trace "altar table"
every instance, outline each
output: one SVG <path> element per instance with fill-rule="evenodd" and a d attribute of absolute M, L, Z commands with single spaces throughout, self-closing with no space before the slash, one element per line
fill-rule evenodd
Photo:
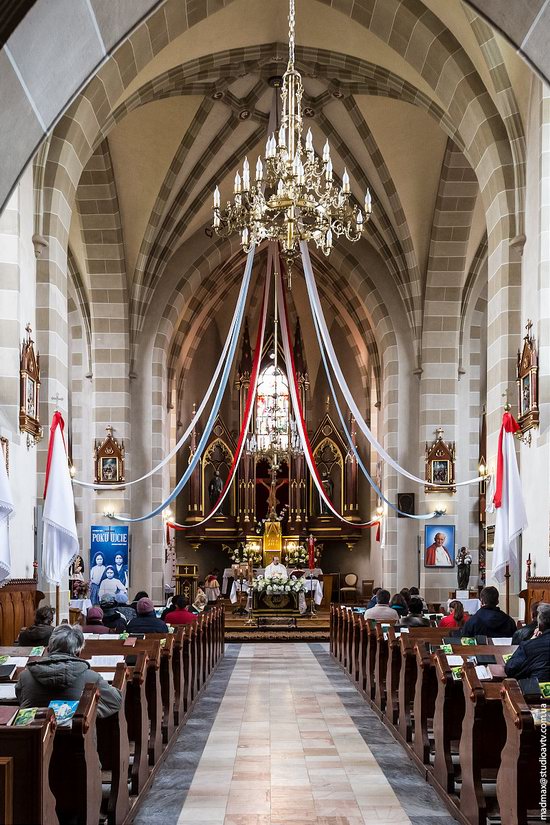
<path fill-rule="evenodd" d="M 306 590 L 300 593 L 300 612 L 306 612 L 306 595 L 309 596 L 311 587 L 314 603 L 320 606 L 323 596 L 323 588 L 322 583 L 315 579 L 309 580 L 306 581 Z M 237 603 L 238 597 L 238 593 L 241 589 L 241 582 L 237 580 L 233 582 L 230 595 L 230 600 L 232 604 Z M 242 585 L 242 592 L 248 594 L 249 590 L 249 586 L 248 582 L 243 580 Z"/>

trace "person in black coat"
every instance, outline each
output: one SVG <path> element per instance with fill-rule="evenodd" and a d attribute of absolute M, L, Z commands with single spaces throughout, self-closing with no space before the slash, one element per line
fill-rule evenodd
<path fill-rule="evenodd" d="M 531 622 L 516 630 L 512 638 L 512 645 L 518 645 L 523 641 L 529 640 L 533 635 L 538 626 L 537 617 L 537 612 L 540 601 L 536 601 L 531 604 L 530 612 L 531 614 Z"/>
<path fill-rule="evenodd" d="M 470 617 L 463 627 L 461 635 L 466 637 L 485 636 L 493 638 L 511 638 L 516 630 L 516 622 L 498 607 L 499 593 L 496 587 L 491 586 L 483 588 L 480 595 L 481 607 L 475 614 Z"/>
<path fill-rule="evenodd" d="M 524 679 L 534 677 L 539 681 L 550 681 L 550 604 L 542 603 L 538 606 L 537 617 L 537 626 L 536 634 L 530 639 L 520 643 L 519 647 L 505 665 L 506 676 L 518 679 Z"/>
<path fill-rule="evenodd" d="M 169 632 L 167 624 L 156 616 L 153 603 L 150 598 L 141 598 L 137 604 L 137 617 L 129 622 L 127 629 L 127 633 L 132 634 L 163 633 Z"/>

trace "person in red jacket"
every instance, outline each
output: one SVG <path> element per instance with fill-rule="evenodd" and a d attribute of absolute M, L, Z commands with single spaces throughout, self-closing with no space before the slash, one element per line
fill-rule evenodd
<path fill-rule="evenodd" d="M 175 604 L 175 609 L 168 613 L 166 619 L 170 625 L 179 625 L 191 623 L 197 620 L 198 616 L 188 610 L 189 600 L 185 597 L 180 595 L 173 600 L 173 604 Z"/>
<path fill-rule="evenodd" d="M 454 600 L 450 603 L 449 607 L 451 611 L 448 615 L 441 619 L 439 623 L 439 627 L 452 629 L 461 628 L 469 618 L 468 614 L 464 612 L 463 604 L 458 600 Z"/>

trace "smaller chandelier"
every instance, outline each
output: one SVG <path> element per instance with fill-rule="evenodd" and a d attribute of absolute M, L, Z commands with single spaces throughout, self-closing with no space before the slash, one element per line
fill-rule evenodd
<path fill-rule="evenodd" d="M 249 160 L 244 158 L 242 173 L 236 172 L 234 186 L 234 199 L 222 209 L 220 192 L 217 185 L 214 192 L 213 228 L 220 236 L 226 238 L 235 233 L 240 233 L 242 249 L 246 252 L 266 239 L 278 241 L 289 269 L 299 253 L 300 240 L 313 241 L 327 257 L 332 249 L 334 236 L 344 236 L 353 243 L 359 240 L 372 211 L 371 195 L 367 188 L 364 201 L 364 210 L 352 203 L 349 173 L 344 169 L 341 185 L 335 184 L 329 142 L 325 143 L 322 158 L 316 156 L 311 129 L 306 132 L 304 149 L 302 140 L 303 132 L 302 104 L 303 88 L 302 79 L 294 64 L 295 30 L 295 15 L 294 0 L 290 0 L 289 27 L 289 57 L 281 91 L 282 105 L 281 125 L 277 135 L 273 134 L 267 139 L 264 160 L 258 157 L 255 170 L 255 182 L 251 183 Z"/>

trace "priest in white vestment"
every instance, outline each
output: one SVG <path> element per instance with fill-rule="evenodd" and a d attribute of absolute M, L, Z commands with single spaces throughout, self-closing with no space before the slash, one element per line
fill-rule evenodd
<path fill-rule="evenodd" d="M 267 578 L 275 576 L 278 576 L 287 578 L 288 576 L 286 567 L 280 563 L 280 559 L 278 555 L 273 557 L 273 562 L 268 565 L 265 569 L 264 576 Z"/>

